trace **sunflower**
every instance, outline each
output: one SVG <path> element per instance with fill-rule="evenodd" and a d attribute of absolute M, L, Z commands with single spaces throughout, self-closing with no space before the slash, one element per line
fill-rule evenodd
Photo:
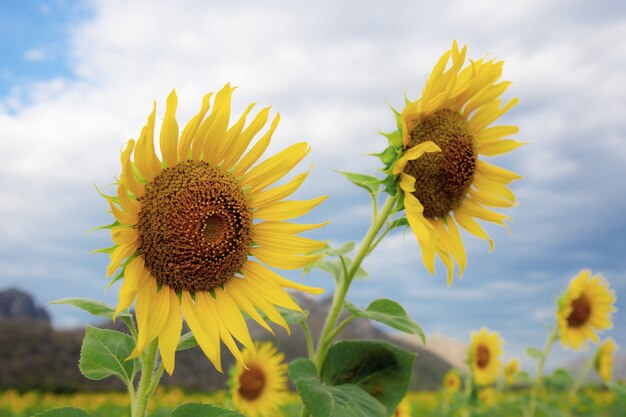
<path fill-rule="evenodd" d="M 498 377 L 501 371 L 501 364 L 498 358 L 503 354 L 502 346 L 504 342 L 497 332 L 490 332 L 483 327 L 479 332 L 472 332 L 472 340 L 470 348 L 470 363 L 474 379 L 478 385 L 488 385 L 494 382 Z"/>
<path fill-rule="evenodd" d="M 616 348 L 615 342 L 611 339 L 607 339 L 599 348 L 596 354 L 594 362 L 594 366 L 596 370 L 602 381 L 607 382 L 612 381 L 613 371 L 613 355 Z"/>
<path fill-rule="evenodd" d="M 488 387 L 480 390 L 478 394 L 479 401 L 484 404 L 488 406 L 495 404 L 496 400 L 496 392 L 494 388 L 492 387 Z"/>
<path fill-rule="evenodd" d="M 516 205 L 514 195 L 507 185 L 522 176 L 480 160 L 478 156 L 494 156 L 510 152 L 523 144 L 514 140 L 505 138 L 518 132 L 517 126 L 491 126 L 494 122 L 518 102 L 515 98 L 503 105 L 500 97 L 511 83 L 507 81 L 499 82 L 504 62 L 482 59 L 471 61 L 464 67 L 466 47 L 459 51 L 455 41 L 451 49 L 441 57 L 433 70 L 419 99 L 413 102 L 408 101 L 402 112 L 396 112 L 398 130 L 387 136 L 391 145 L 379 156 L 388 166 L 387 172 L 399 179 L 399 186 L 408 222 L 420 245 L 424 264 L 430 273 L 434 274 L 436 253 L 448 269 L 448 285 L 451 285 L 456 261 L 461 277 L 466 265 L 466 253 L 458 226 L 479 238 L 486 239 L 493 251 L 493 242 L 475 219 L 496 223 L 508 229 L 505 222 L 511 218 L 489 208 L 508 208 Z M 452 61 L 450 68 L 446 68 L 451 57 Z"/>
<path fill-rule="evenodd" d="M 461 379 L 459 373 L 454 369 L 452 369 L 446 373 L 444 377 L 444 388 L 447 392 L 452 393 L 459 392 L 461 385 Z"/>
<path fill-rule="evenodd" d="M 410 400 L 406 396 L 398 405 L 394 413 L 391 417 L 411 417 L 412 408 L 411 405 Z"/>
<path fill-rule="evenodd" d="M 591 276 L 591 270 L 582 270 L 570 283 L 567 291 L 559 301 L 557 316 L 558 327 L 561 343 L 565 347 L 571 347 L 576 350 L 583 345 L 587 348 L 587 339 L 596 343 L 600 342 L 595 331 L 601 331 L 612 327 L 611 315 L 615 310 L 613 305 L 616 299 L 613 291 L 609 289 L 608 283 L 599 275 Z"/>
<path fill-rule="evenodd" d="M 509 361 L 505 367 L 504 371 L 506 383 L 510 385 L 512 385 L 515 381 L 515 377 L 519 369 L 519 365 L 520 365 L 518 358 L 514 358 Z"/>
<path fill-rule="evenodd" d="M 244 361 L 236 364 L 231 381 L 231 393 L 235 407 L 250 417 L 257 417 L 274 416 L 287 398 L 287 365 L 284 361 L 284 354 L 278 352 L 277 348 L 269 342 L 256 344 L 256 352 L 245 348 L 242 353 Z"/>
<path fill-rule="evenodd" d="M 280 118 L 277 114 L 269 128 L 253 146 L 248 146 L 267 121 L 270 108 L 263 108 L 246 126 L 246 118 L 254 106 L 250 105 L 236 122 L 229 127 L 233 87 L 228 84 L 216 94 L 212 110 L 207 117 L 212 93 L 204 96 L 200 111 L 189 121 L 180 134 L 176 117 L 177 97 L 174 91 L 169 95 L 160 134 L 161 161 L 155 151 L 154 140 L 156 103 L 137 142 L 131 139 L 121 154 L 122 173 L 117 183 L 117 196 L 107 198 L 116 221 L 110 226 L 114 246 L 109 249 L 111 261 L 107 269 L 108 276 L 123 268 L 113 281 L 122 278 L 116 315 L 136 302 L 138 337 L 130 359 L 139 356 L 148 344 L 156 339 L 165 370 L 170 374 L 174 371 L 175 351 L 180 338 L 183 315 L 202 350 L 221 373 L 220 346 L 222 341 L 239 362 L 243 360 L 237 341 L 253 352 L 254 348 L 242 311 L 269 331 L 273 331 L 260 313 L 289 331 L 288 325 L 274 306 L 302 311 L 283 288 L 318 294 L 323 290 L 288 281 L 267 267 L 296 270 L 318 258 L 307 253 L 324 247 L 327 243 L 296 236 L 301 232 L 317 228 L 324 224 L 296 224 L 284 221 L 306 214 L 326 198 L 283 201 L 301 185 L 309 172 L 302 173 L 283 185 L 267 188 L 292 170 L 310 151 L 307 143 L 297 143 L 256 165 L 269 144 Z"/>

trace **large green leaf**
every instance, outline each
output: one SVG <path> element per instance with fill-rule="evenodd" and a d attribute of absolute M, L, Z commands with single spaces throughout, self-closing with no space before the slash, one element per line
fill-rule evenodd
<path fill-rule="evenodd" d="M 359 309 L 354 305 L 347 301 L 344 302 L 345 308 L 352 316 L 365 318 L 385 324 L 393 328 L 406 333 L 418 335 L 424 344 L 426 342 L 424 333 L 420 326 L 410 318 L 401 305 L 394 301 L 389 299 L 377 299 L 371 303 L 364 311 Z"/>
<path fill-rule="evenodd" d="M 187 403 L 178 407 L 172 412 L 171 417 L 245 417 L 245 416 L 235 411 L 224 409 L 211 405 L 199 403 Z"/>
<path fill-rule="evenodd" d="M 109 305 L 96 300 L 84 298 L 67 298 L 65 299 L 61 299 L 50 302 L 49 304 L 61 304 L 70 305 L 81 309 L 95 316 L 108 318 L 112 319 L 115 311 L 115 307 Z M 117 315 L 120 317 L 132 317 L 126 310 Z"/>
<path fill-rule="evenodd" d="M 385 417 L 389 415 L 388 411 L 381 403 L 357 386 L 350 384 L 345 384 L 337 386 L 330 386 L 322 384 L 317 375 L 315 365 L 309 359 L 299 358 L 289 364 L 289 374 L 299 393 L 302 400 L 312 417 Z"/>
<path fill-rule="evenodd" d="M 63 407 L 49 410 L 36 414 L 32 417 L 89 417 L 89 414 L 83 410 L 77 408 L 71 407 Z"/>
<path fill-rule="evenodd" d="M 343 171 L 336 171 L 344 176 L 350 181 L 354 184 L 366 190 L 372 194 L 377 192 L 379 185 L 380 180 L 378 178 L 368 175 L 364 174 L 347 172 Z"/>
<path fill-rule="evenodd" d="M 117 376 L 127 383 L 131 382 L 139 368 L 139 363 L 137 359 L 130 360 L 126 360 L 133 350 L 135 343 L 132 337 L 121 332 L 88 326 L 86 332 L 81 351 L 79 365 L 79 369 L 87 379 L 100 380 L 113 375 Z"/>
<path fill-rule="evenodd" d="M 413 363 L 417 354 L 406 351 L 388 343 L 372 340 L 348 340 L 336 343 L 329 350 L 321 371 L 321 378 L 324 383 L 335 386 L 345 384 L 352 384 L 361 388 L 379 401 L 387 408 L 388 414 L 393 414 L 397 406 L 407 392 L 411 378 Z"/>

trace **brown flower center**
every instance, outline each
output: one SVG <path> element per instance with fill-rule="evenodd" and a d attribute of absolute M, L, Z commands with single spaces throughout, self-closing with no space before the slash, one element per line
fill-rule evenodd
<path fill-rule="evenodd" d="M 239 382 L 240 386 L 238 391 L 241 396 L 248 401 L 252 401 L 258 398 L 263 392 L 266 380 L 265 373 L 261 369 L 250 366 L 249 369 L 244 371 L 239 378 Z"/>
<path fill-rule="evenodd" d="M 426 141 L 432 141 L 441 148 L 441 152 L 426 153 L 416 160 L 409 161 L 404 170 L 408 174 L 416 178 L 414 195 L 424 207 L 424 217 L 429 218 L 443 217 L 453 210 L 459 207 L 471 185 L 476 165 L 477 156 L 473 138 L 466 120 L 460 113 L 447 109 L 441 109 L 412 126 L 407 126 L 410 139 L 408 149 Z"/>
<path fill-rule="evenodd" d="M 586 295 L 582 294 L 580 297 L 572 301 L 572 310 L 570 314 L 567 318 L 568 326 L 576 328 L 583 326 L 587 322 L 591 315 L 592 307 L 590 302 Z"/>
<path fill-rule="evenodd" d="M 139 232 L 138 253 L 144 256 L 146 266 L 159 283 L 167 285 L 176 290 L 207 291 L 223 285 L 238 271 L 245 261 L 251 244 L 252 214 L 246 198 L 237 181 L 230 175 L 202 161 L 185 161 L 165 170 L 148 185 L 144 196 L 140 199 L 142 206 L 137 226 Z"/>
<path fill-rule="evenodd" d="M 475 361 L 478 367 L 482 369 L 485 368 L 489 364 L 490 360 L 490 352 L 488 348 L 487 349 L 484 345 L 480 345 L 476 348 L 475 355 Z"/>

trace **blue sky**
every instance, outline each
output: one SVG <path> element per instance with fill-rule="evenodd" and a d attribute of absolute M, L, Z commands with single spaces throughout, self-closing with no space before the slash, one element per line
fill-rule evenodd
<path fill-rule="evenodd" d="M 626 185 L 626 75 L 626 9 L 620 1 L 511 1 L 393 2 L 393 7 L 382 7 L 379 2 L 244 2 L 137 2 L 6 1 L 0 4 L 0 152 L 5 158 L 0 170 L 0 287 L 18 287 L 33 293 L 39 303 L 70 296 L 98 298 L 114 304 L 117 287 L 104 294 L 106 256 L 88 254 L 89 250 L 110 245 L 107 233 L 86 231 L 109 221 L 106 205 L 91 185 L 106 186 L 119 171 L 119 152 L 124 142 L 137 135 L 156 99 L 162 117 L 165 98 L 172 87 L 178 90 L 180 123 L 195 113 L 204 92 L 217 90 L 228 80 L 239 86 L 234 99 L 237 112 L 253 100 L 281 112 L 282 119 L 270 152 L 304 139 L 314 148 L 304 165 L 315 164 L 300 198 L 329 194 L 328 201 L 305 221 L 333 220 L 330 225 L 313 236 L 336 243 L 360 239 L 368 224 L 368 197 L 335 174 L 334 169 L 376 173 L 376 159 L 364 156 L 384 148 L 384 138 L 376 132 L 392 130 L 395 125 L 387 104 L 400 108 L 404 94 L 416 99 L 433 64 L 454 39 L 469 46 L 468 57 L 495 56 L 505 61 L 504 78 L 514 81 L 506 97 L 520 97 L 520 102 L 503 121 L 521 126 L 518 138 L 531 144 L 510 155 L 489 161 L 521 173 L 526 178 L 512 186 L 521 204 L 510 211 L 512 234 L 487 226 L 497 245 L 490 255 L 486 243 L 464 234 L 469 262 L 464 278 L 448 289 L 441 264 L 433 278 L 424 270 L 413 235 L 392 234 L 365 264 L 372 278 L 356 282 L 349 298 L 361 306 L 381 296 L 397 299 L 429 333 L 442 333 L 466 341 L 471 331 L 486 326 L 503 334 L 508 355 L 522 356 L 525 345 L 542 345 L 554 311 L 554 301 L 582 267 L 604 274 L 619 297 L 614 329 L 605 333 L 626 347 Z M 57 326 L 81 325 L 89 318 L 66 307 L 49 307 Z M 306 282 L 331 289 L 331 278 L 314 273 Z M 551 362 L 555 366 L 572 358 L 558 347 Z"/>

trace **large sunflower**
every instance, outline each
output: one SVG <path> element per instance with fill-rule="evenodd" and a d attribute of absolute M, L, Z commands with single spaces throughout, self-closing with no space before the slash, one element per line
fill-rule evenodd
<path fill-rule="evenodd" d="M 599 339 L 596 332 L 612 328 L 611 315 L 615 309 L 613 305 L 616 299 L 613 291 L 609 289 L 608 283 L 599 275 L 592 276 L 590 270 L 582 270 L 570 283 L 567 291 L 559 301 L 557 316 L 558 327 L 561 343 L 565 347 L 571 347 L 576 350 L 583 345 L 587 347 L 587 339 L 597 343 Z"/>
<path fill-rule="evenodd" d="M 277 348 L 269 342 L 256 345 L 256 354 L 248 349 L 243 349 L 243 363 L 237 363 L 231 380 L 231 393 L 235 407 L 250 417 L 258 417 L 275 416 L 281 406 L 287 398 L 287 365 L 284 361 L 284 354 L 278 352 Z"/>
<path fill-rule="evenodd" d="M 490 332 L 483 327 L 479 332 L 472 332 L 472 340 L 470 348 L 470 363 L 474 379 L 478 385 L 488 385 L 494 382 L 499 376 L 501 372 L 501 363 L 499 359 L 503 352 L 502 347 L 503 341 L 497 332 Z"/>
<path fill-rule="evenodd" d="M 122 270 L 116 278 L 123 278 L 116 314 L 132 305 L 135 300 L 138 331 L 136 346 L 130 357 L 136 357 L 156 338 L 165 369 L 171 374 L 174 369 L 175 350 L 180 338 L 183 314 L 201 349 L 220 372 L 220 345 L 222 341 L 239 362 L 243 359 L 235 339 L 253 352 L 254 347 L 241 309 L 271 333 L 271 329 L 259 312 L 289 331 L 287 324 L 274 306 L 280 306 L 295 310 L 301 310 L 282 287 L 318 294 L 323 291 L 288 281 L 264 265 L 282 269 L 297 269 L 315 260 L 316 256 L 305 254 L 323 247 L 326 243 L 297 236 L 301 232 L 317 228 L 324 224 L 295 224 L 284 221 L 304 215 L 326 198 L 324 197 L 301 201 L 283 201 L 301 185 L 308 173 L 302 173 L 283 185 L 267 188 L 292 170 L 310 151 L 307 143 L 297 143 L 256 165 L 268 145 L 280 118 L 277 114 L 269 128 L 255 144 L 250 146 L 252 140 L 268 121 L 269 108 L 262 109 L 246 127 L 246 118 L 255 105 L 250 105 L 236 122 L 229 127 L 232 87 L 228 84 L 215 95 L 212 112 L 207 116 L 212 94 L 205 95 L 200 112 L 190 120 L 180 134 L 175 116 L 177 97 L 174 91 L 169 95 L 160 134 L 161 161 L 155 151 L 154 141 L 156 103 L 137 142 L 131 139 L 121 155 L 122 172 L 118 182 L 117 195 L 108 199 L 116 221 L 111 229 L 114 244 L 107 272 L 110 277 L 121 266 Z"/>
<path fill-rule="evenodd" d="M 495 121 L 518 102 L 515 98 L 503 105 L 500 97 L 511 83 L 507 81 L 499 82 L 504 62 L 482 59 L 471 61 L 464 67 L 466 47 L 459 51 L 455 41 L 452 48 L 441 57 L 433 70 L 419 99 L 413 102 L 407 101 L 406 107 L 397 116 L 398 132 L 387 136 L 395 153 L 391 165 L 391 175 L 398 175 L 408 222 L 420 244 L 424 264 L 432 275 L 435 267 L 435 253 L 439 256 L 448 269 L 448 286 L 452 282 L 454 262 L 458 264 L 460 277 L 466 265 L 466 253 L 457 224 L 470 233 L 489 242 L 491 251 L 494 243 L 475 219 L 496 223 L 507 228 L 503 220 L 511 220 L 508 216 L 490 210 L 490 208 L 507 208 L 515 205 L 515 196 L 506 185 L 522 176 L 480 160 L 478 156 L 494 156 L 512 151 L 523 143 L 505 138 L 518 132 L 517 126 L 491 126 Z M 384 156 L 394 153 L 386 150 Z M 451 57 L 451 66 L 446 68 Z"/>
<path fill-rule="evenodd" d="M 596 354 L 594 362 L 594 366 L 601 380 L 605 382 L 609 382 L 612 381 L 613 375 L 613 356 L 616 349 L 616 345 L 613 339 L 606 339 L 599 348 Z"/>

